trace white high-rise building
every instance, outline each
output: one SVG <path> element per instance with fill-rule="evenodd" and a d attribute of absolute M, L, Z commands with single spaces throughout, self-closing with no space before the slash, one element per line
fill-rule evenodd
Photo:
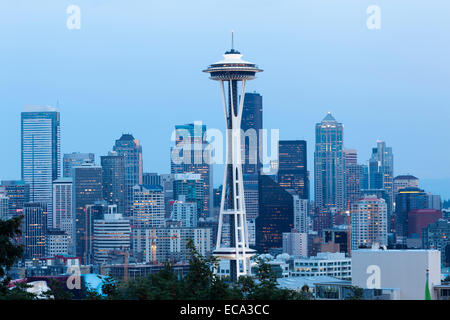
<path fill-rule="evenodd" d="M 200 254 L 207 257 L 212 251 L 212 229 L 208 228 L 156 228 L 154 229 L 137 229 L 135 245 L 133 250 L 139 254 L 134 256 L 143 262 L 148 263 L 181 262 L 189 261 L 190 253 L 186 246 L 188 240 L 192 240 L 195 247 Z"/>
<path fill-rule="evenodd" d="M 73 187 L 72 178 L 61 178 L 53 181 L 53 209 L 52 228 L 60 230 L 66 233 L 68 240 L 69 252 L 75 254 L 73 237 L 74 231 L 73 203 L 72 199 L 73 193 Z"/>
<path fill-rule="evenodd" d="M 307 233 L 309 228 L 308 227 L 308 216 L 309 204 L 309 200 L 305 199 L 301 199 L 298 195 L 293 195 L 294 205 L 294 229 L 298 231 L 296 232 L 303 233 Z"/>
<path fill-rule="evenodd" d="M 136 185 L 133 189 L 132 223 L 135 228 L 159 228 L 165 226 L 165 211 L 163 187 L 154 185 L 150 186 Z"/>
<path fill-rule="evenodd" d="M 104 218 L 100 220 L 94 220 L 93 227 L 93 233 L 94 237 L 93 242 L 93 246 L 94 260 L 98 263 L 103 263 L 108 261 L 108 260 L 114 252 L 127 252 L 130 248 L 131 229 L 129 220 L 123 218 L 122 214 L 116 213 L 117 207 L 110 205 L 108 209 L 109 213 L 104 215 Z"/>
<path fill-rule="evenodd" d="M 181 221 L 181 227 L 192 228 L 197 227 L 198 220 L 197 209 L 197 204 L 193 202 L 186 202 L 186 196 L 180 195 L 177 200 L 173 202 L 171 209 L 171 220 L 177 221 Z"/>
<path fill-rule="evenodd" d="M 9 199 L 6 195 L 0 194 L 0 220 L 7 220 L 10 218 L 9 213 Z"/>
<path fill-rule="evenodd" d="M 46 244 L 45 242 L 46 248 L 45 253 L 47 257 L 54 257 L 58 255 L 67 255 L 69 252 L 69 238 L 68 234 L 64 231 L 52 229 L 47 231 L 46 238 Z"/>
<path fill-rule="evenodd" d="M 289 232 L 291 233 L 283 233 L 283 252 L 293 256 L 298 256 L 307 257 L 308 253 L 308 245 L 307 241 L 308 239 L 308 233 Z"/>
<path fill-rule="evenodd" d="M 60 130 L 60 115 L 58 111 L 51 107 L 33 107 L 25 107 L 21 115 L 21 151 L 22 157 L 21 162 L 22 180 L 26 182 L 30 187 L 30 201 L 36 203 L 44 203 L 48 209 L 48 226 L 52 226 L 52 187 L 53 181 L 59 178 L 61 174 Z"/>
<path fill-rule="evenodd" d="M 387 229 L 388 231 L 387 225 L 388 221 L 387 214 L 387 205 L 384 199 L 377 198 L 376 196 L 367 196 L 353 204 L 351 215 L 351 234 L 352 250 L 356 250 L 361 246 L 370 247 L 376 243 L 380 245 L 387 245 Z"/>

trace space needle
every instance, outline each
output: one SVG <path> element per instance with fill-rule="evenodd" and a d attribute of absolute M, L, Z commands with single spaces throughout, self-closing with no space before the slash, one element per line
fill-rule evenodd
<path fill-rule="evenodd" d="M 211 79 L 219 82 L 222 95 L 222 101 L 227 130 L 226 139 L 226 159 L 221 201 L 216 248 L 212 254 L 220 260 L 230 260 L 230 276 L 232 281 L 237 281 L 240 276 L 251 275 L 250 258 L 256 254 L 254 250 L 249 248 L 242 167 L 241 142 L 241 121 L 247 81 L 255 79 L 256 73 L 263 71 L 256 65 L 242 59 L 242 54 L 234 48 L 234 35 L 232 32 L 232 48 L 223 55 L 224 59 L 209 66 L 204 72 L 209 73 Z"/>

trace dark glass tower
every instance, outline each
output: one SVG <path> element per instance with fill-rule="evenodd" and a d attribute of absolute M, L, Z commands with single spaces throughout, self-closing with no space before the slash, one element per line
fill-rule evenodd
<path fill-rule="evenodd" d="M 119 140 L 117 140 L 113 149 L 120 156 L 124 157 L 125 175 L 125 193 L 124 216 L 130 217 L 132 214 L 131 210 L 133 202 L 133 186 L 140 185 L 143 183 L 143 171 L 142 148 L 139 141 L 134 138 L 131 134 L 123 134 Z"/>
<path fill-rule="evenodd" d="M 119 156 L 117 152 L 111 152 L 106 156 L 102 156 L 101 159 L 102 175 L 103 193 L 103 197 L 106 202 L 111 205 L 117 205 L 118 213 L 123 214 L 125 210 L 125 161 L 123 156 Z"/>
<path fill-rule="evenodd" d="M 0 194 L 3 194 L 8 197 L 9 201 L 8 200 L 9 206 L 9 217 L 13 217 L 24 214 L 23 213 L 24 204 L 30 202 L 30 186 L 23 181 L 2 181 L 0 185 Z"/>
<path fill-rule="evenodd" d="M 309 178 L 307 168 L 307 143 L 303 140 L 292 140 L 290 141 L 279 141 L 279 157 L 278 180 L 279 185 L 286 189 L 291 189 L 303 199 L 309 199 Z"/>
<path fill-rule="evenodd" d="M 413 187 L 409 187 L 400 190 L 396 197 L 396 206 L 394 216 L 394 220 L 395 232 L 397 239 L 397 243 L 405 244 L 408 236 L 408 213 L 413 210 L 420 209 L 426 209 L 428 206 L 428 197 L 424 190 L 417 188 Z"/>
<path fill-rule="evenodd" d="M 45 255 L 46 242 L 47 222 L 47 214 L 48 216 L 47 205 L 44 203 L 26 203 L 24 206 L 24 235 L 25 253 L 24 255 L 26 259 L 43 258 Z"/>
<path fill-rule="evenodd" d="M 262 167 L 260 156 L 260 143 L 259 134 L 263 127 L 263 111 L 262 96 L 258 93 L 245 93 L 242 115 L 242 122 L 241 126 L 244 133 L 244 145 L 243 174 L 258 174 Z"/>
<path fill-rule="evenodd" d="M 294 226 L 294 200 L 293 195 L 282 187 L 269 176 L 261 174 L 259 182 L 259 215 L 256 221 L 256 249 L 261 253 L 267 253 L 272 248 L 278 248 L 282 247 L 282 236 L 283 232 L 290 232 Z"/>
<path fill-rule="evenodd" d="M 83 263 L 90 264 L 91 252 L 91 236 L 90 231 L 92 222 L 88 208 L 93 205 L 103 200 L 102 181 L 102 168 L 88 163 L 73 169 L 73 199 L 75 214 L 75 233 L 74 237 L 76 246 L 76 253 L 78 257 L 82 258 Z"/>

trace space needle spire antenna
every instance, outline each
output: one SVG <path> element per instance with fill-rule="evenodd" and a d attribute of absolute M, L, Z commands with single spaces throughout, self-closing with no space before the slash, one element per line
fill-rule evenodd
<path fill-rule="evenodd" d="M 256 64 L 243 60 L 240 52 L 234 49 L 234 30 L 232 36 L 232 48 L 223 55 L 224 59 L 209 66 L 204 72 L 209 73 L 212 80 L 218 81 L 220 85 L 227 132 L 226 137 L 226 155 L 225 172 L 223 182 L 216 247 L 212 254 L 220 260 L 230 260 L 230 276 L 232 281 L 237 281 L 240 276 L 251 275 L 250 259 L 254 256 L 255 251 L 249 247 L 244 191 L 241 148 L 241 121 L 247 81 L 255 79 L 256 73 L 263 72 Z M 228 226 L 228 231 L 224 229 Z"/>

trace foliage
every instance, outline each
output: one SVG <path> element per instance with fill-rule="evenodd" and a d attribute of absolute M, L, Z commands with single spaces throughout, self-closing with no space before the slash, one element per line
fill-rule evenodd
<path fill-rule="evenodd" d="M 352 286 L 348 289 L 350 289 L 350 291 L 347 295 L 346 300 L 360 300 L 363 298 L 363 294 L 364 292 L 362 288 L 356 286 Z"/>
<path fill-rule="evenodd" d="M 159 272 L 148 276 L 127 281 L 116 281 L 109 277 L 104 280 L 102 288 L 105 298 L 93 292 L 88 292 L 87 299 L 131 300 L 307 300 L 313 298 L 308 287 L 299 292 L 278 287 L 276 276 L 271 267 L 263 260 L 259 258 L 255 278 L 249 277 L 240 277 L 237 283 L 233 283 L 227 278 L 222 278 L 216 275 L 214 271 L 218 266 L 217 258 L 211 257 L 207 258 L 198 253 L 192 241 L 188 241 L 187 247 L 190 252 L 189 271 L 184 278 L 178 279 L 170 265 L 166 264 L 165 268 Z"/>

